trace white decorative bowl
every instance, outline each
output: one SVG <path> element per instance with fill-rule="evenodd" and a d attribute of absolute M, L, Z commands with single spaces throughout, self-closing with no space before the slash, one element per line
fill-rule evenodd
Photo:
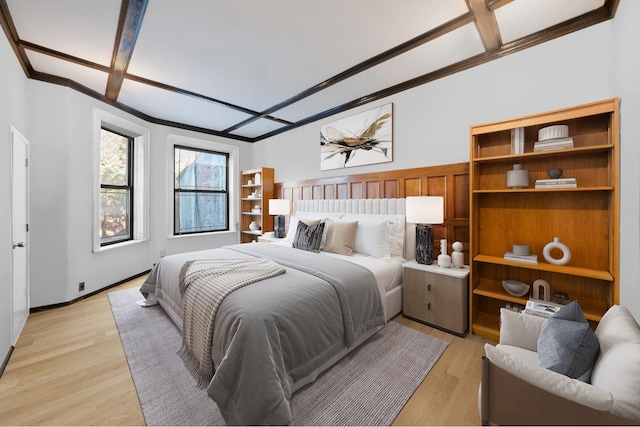
<path fill-rule="evenodd" d="M 568 137 L 568 125 L 553 125 L 547 127 L 541 128 L 538 133 L 538 140 L 541 141 L 559 138 L 564 138 Z"/>
<path fill-rule="evenodd" d="M 517 296 L 523 296 L 529 292 L 530 285 L 516 280 L 503 280 L 502 283 L 503 287 L 510 295 Z"/>

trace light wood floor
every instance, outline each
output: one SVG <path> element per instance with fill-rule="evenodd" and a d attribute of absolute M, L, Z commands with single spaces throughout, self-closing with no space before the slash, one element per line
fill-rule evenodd
<path fill-rule="evenodd" d="M 132 287 L 139 287 L 145 277 L 141 277 L 67 306 L 31 314 L 3 375 L 0 379 L 0 425 L 145 425 L 144 419 L 106 293 Z M 399 316 L 393 320 L 451 343 L 396 419 L 393 425 L 480 425 L 477 407 L 477 392 L 480 381 L 480 361 L 485 340 L 475 336 L 460 338 Z"/>

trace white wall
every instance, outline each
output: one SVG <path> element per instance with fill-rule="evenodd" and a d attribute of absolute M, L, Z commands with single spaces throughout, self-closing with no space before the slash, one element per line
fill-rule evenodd
<path fill-rule="evenodd" d="M 622 301 L 640 319 L 639 276 L 639 204 L 638 131 L 632 125 L 640 113 L 637 77 L 640 68 L 633 40 L 640 39 L 640 31 L 629 17 L 638 16 L 640 2 L 621 2 L 615 19 L 527 50 L 336 116 L 251 145 L 149 124 L 69 89 L 35 81 L 24 82 L 24 77 L 5 39 L 0 46 L 1 59 L 7 57 L 13 65 L 5 73 L 6 61 L 2 62 L 3 85 L 18 101 L 2 97 L 0 125 L 17 114 L 17 127 L 31 142 L 32 170 L 32 306 L 40 306 L 71 300 L 82 294 L 77 291 L 78 282 L 85 281 L 87 293 L 147 270 L 164 249 L 168 254 L 236 242 L 236 235 L 197 236 L 169 240 L 166 233 L 165 150 L 167 135 L 173 133 L 240 146 L 240 169 L 262 166 L 275 167 L 277 181 L 370 172 L 469 161 L 469 126 L 482 123 L 619 96 L 622 104 L 621 215 L 621 277 Z M 92 110 L 94 105 L 151 129 L 151 207 L 150 241 L 97 254 L 91 253 L 92 147 Z M 319 125 L 386 102 L 394 102 L 394 162 L 323 172 L 319 168 Z M 5 159 L 8 144 L 1 144 L 8 136 L 8 130 L 0 136 L 0 158 Z M 28 130 L 25 123 L 23 95 L 28 91 Z M 8 227 L 0 229 L 0 242 L 8 239 Z M 8 188 L 2 187 L 0 196 L 7 201 Z M 8 218 L 9 211 L 2 205 L 0 216 Z"/>
<path fill-rule="evenodd" d="M 0 102 L 0 365 L 3 362 L 11 346 L 12 297 L 11 270 L 12 243 L 11 238 L 11 136 L 10 126 L 12 125 L 29 140 L 29 135 L 27 131 L 27 80 L 6 38 L 2 35 L 0 42 Z"/>
<path fill-rule="evenodd" d="M 31 200 L 32 205 L 31 264 L 31 305 L 35 307 L 69 301 L 147 270 L 159 259 L 161 250 L 169 254 L 209 248 L 238 242 L 238 233 L 232 232 L 169 238 L 167 230 L 167 179 L 166 156 L 167 137 L 170 133 L 208 141 L 215 141 L 240 147 L 240 169 L 251 168 L 251 144 L 150 124 L 68 88 L 30 80 L 29 109 L 32 175 Z M 92 252 L 92 212 L 94 152 L 93 143 L 93 112 L 94 106 L 150 129 L 150 237 L 148 241 L 122 247 L 113 247 L 98 253 Z M 85 292 L 78 292 L 78 283 L 85 281 Z"/>
<path fill-rule="evenodd" d="M 615 47 L 611 52 L 612 76 L 615 90 L 621 96 L 621 194 L 620 207 L 621 303 L 631 308 L 636 318 L 640 318 L 640 226 L 640 168 L 638 164 L 640 160 L 640 128 L 637 121 L 640 116 L 640 56 L 638 52 L 638 42 L 640 35 L 636 17 L 640 16 L 640 1 L 623 1 L 618 8 L 615 29 L 612 36 Z"/>
<path fill-rule="evenodd" d="M 469 161 L 469 126 L 599 100 L 616 96 L 612 88 L 610 56 L 612 26 L 610 21 L 590 28 L 419 87 L 335 116 L 256 143 L 253 157 L 262 159 L 274 167 L 277 182 L 307 178 L 344 175 Z M 393 102 L 394 162 L 329 171 L 320 171 L 319 127 L 323 124 L 389 102 Z"/>
<path fill-rule="evenodd" d="M 253 155 L 275 168 L 277 181 L 334 176 L 469 161 L 469 126 L 620 96 L 621 100 L 621 275 L 621 304 L 629 307 L 640 320 L 639 240 L 639 154 L 640 130 L 635 124 L 640 116 L 640 67 L 636 44 L 640 37 L 640 29 L 632 18 L 640 15 L 640 2 L 621 2 L 615 19 L 460 73 L 336 116 L 257 143 Z M 330 171 L 320 171 L 319 125 L 386 103 L 394 102 L 394 162 Z"/>

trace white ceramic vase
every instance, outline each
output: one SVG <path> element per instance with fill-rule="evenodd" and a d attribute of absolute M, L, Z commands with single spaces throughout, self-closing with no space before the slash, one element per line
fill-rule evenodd
<path fill-rule="evenodd" d="M 259 230 L 260 227 L 259 226 L 255 221 L 251 221 L 250 225 L 249 223 L 249 228 L 251 231 L 255 231 Z"/>
<path fill-rule="evenodd" d="M 554 237 L 553 242 L 548 243 L 543 249 L 543 255 L 546 261 L 550 263 L 556 265 L 565 265 L 570 261 L 571 257 L 571 252 L 569 248 L 564 244 L 559 241 L 559 237 Z M 552 257 L 550 251 L 554 249 L 558 249 L 563 252 L 563 256 L 558 259 Z"/>
<path fill-rule="evenodd" d="M 451 258 L 447 253 L 447 241 L 446 239 L 442 239 L 440 240 L 441 248 L 441 253 L 438 257 L 438 264 L 440 267 L 447 268 L 451 267 L 451 263 L 452 259 Z"/>
<path fill-rule="evenodd" d="M 452 244 L 452 247 L 453 251 L 451 256 L 454 269 L 455 268 L 462 268 L 464 265 L 464 255 L 462 251 L 463 247 L 462 243 L 458 241 L 457 241 Z"/>
<path fill-rule="evenodd" d="M 525 188 L 529 186 L 529 171 L 522 169 L 522 164 L 514 164 L 513 169 L 506 172 L 506 186 L 514 189 L 518 189 Z"/>

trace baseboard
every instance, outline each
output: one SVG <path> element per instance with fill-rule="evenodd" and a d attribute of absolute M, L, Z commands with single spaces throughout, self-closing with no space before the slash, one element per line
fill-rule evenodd
<path fill-rule="evenodd" d="M 135 279 L 144 275 L 148 274 L 151 270 L 147 270 L 113 284 L 109 285 L 97 290 L 87 294 L 79 297 L 67 302 L 60 303 L 43 306 L 35 307 L 30 308 L 30 313 L 33 313 L 53 309 L 68 306 L 89 297 L 97 294 L 114 287 L 118 286 L 131 280 Z"/>
<path fill-rule="evenodd" d="M 7 354 L 5 359 L 2 364 L 0 368 L 0 378 L 1 378 L 7 365 L 9 361 L 11 356 L 14 349 L 14 346 L 11 346 Z"/>

